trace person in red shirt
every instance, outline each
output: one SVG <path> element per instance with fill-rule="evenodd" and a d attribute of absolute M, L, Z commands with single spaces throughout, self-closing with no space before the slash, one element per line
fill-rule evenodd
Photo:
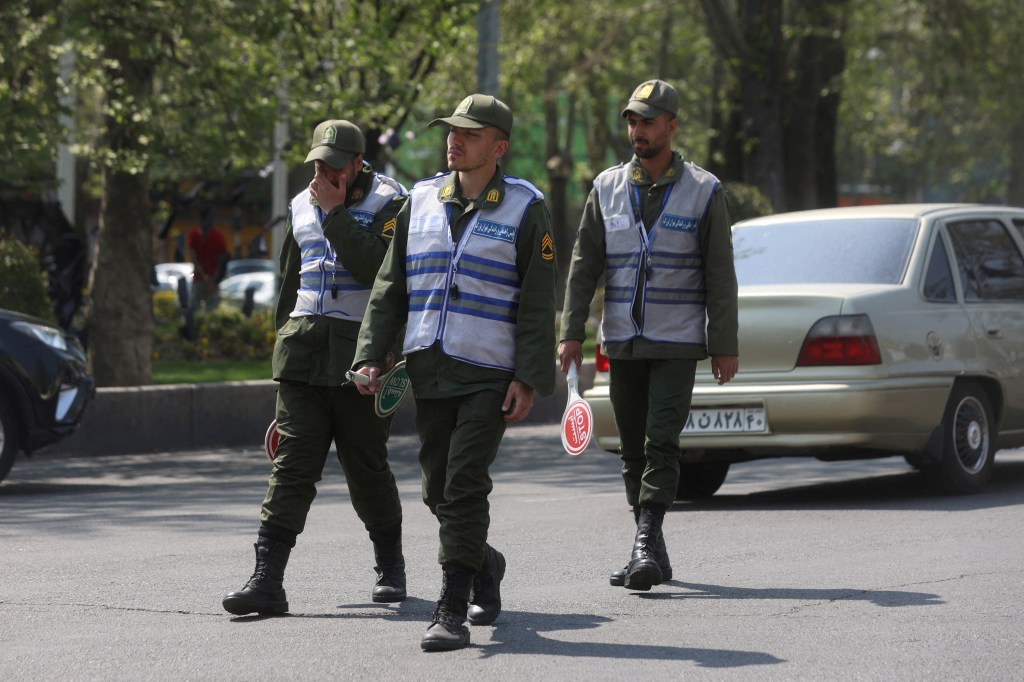
<path fill-rule="evenodd" d="M 187 251 L 189 259 L 194 265 L 193 281 L 190 299 L 190 309 L 195 312 L 199 309 L 201 302 L 205 302 L 206 309 L 211 312 L 219 305 L 218 285 L 223 276 L 228 257 L 228 251 L 226 242 L 222 235 L 212 227 L 214 214 L 213 209 L 208 207 L 202 210 L 200 226 L 192 229 L 187 236 Z"/>

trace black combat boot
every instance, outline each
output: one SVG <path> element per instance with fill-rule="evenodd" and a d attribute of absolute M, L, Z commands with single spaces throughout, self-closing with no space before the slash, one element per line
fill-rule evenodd
<path fill-rule="evenodd" d="M 464 624 L 468 608 L 468 601 L 473 581 L 473 572 L 466 568 L 452 564 L 444 564 L 442 568 L 442 587 L 440 597 L 434 612 L 431 622 L 421 640 L 421 648 L 425 651 L 444 651 L 464 648 L 470 644 L 469 630 Z"/>
<path fill-rule="evenodd" d="M 672 579 L 672 569 L 664 538 L 664 534 L 662 530 L 658 535 L 656 550 L 656 558 L 662 573 L 662 581 L 667 581 Z M 626 575 L 628 571 L 628 563 L 623 568 L 615 571 L 609 577 L 609 582 L 611 586 L 624 586 Z M 639 524 L 640 506 L 632 506 L 635 523 Z"/>
<path fill-rule="evenodd" d="M 222 601 L 224 609 L 233 615 L 246 615 L 254 612 L 263 615 L 286 613 L 289 608 L 283 584 L 284 572 L 292 547 L 282 541 L 260 536 L 254 546 L 256 553 L 256 564 L 254 572 L 249 580 L 241 590 L 229 593 Z"/>
<path fill-rule="evenodd" d="M 659 505 L 641 505 L 636 534 L 630 561 L 628 565 L 624 585 L 627 589 L 645 591 L 662 581 L 662 573 L 657 558 L 657 538 L 661 530 L 666 507 Z"/>
<path fill-rule="evenodd" d="M 481 568 L 474 577 L 471 597 L 467 615 L 468 622 L 473 625 L 488 625 L 494 623 L 501 611 L 500 583 L 505 573 L 506 561 L 502 554 L 489 545 L 485 545 L 485 555 Z"/>
<path fill-rule="evenodd" d="M 372 601 L 377 603 L 400 602 L 406 598 L 406 582 L 405 563 L 402 551 L 402 543 L 401 524 L 382 531 L 369 531 L 369 536 L 373 544 L 376 565 L 374 567 L 378 577 L 372 592 Z"/>

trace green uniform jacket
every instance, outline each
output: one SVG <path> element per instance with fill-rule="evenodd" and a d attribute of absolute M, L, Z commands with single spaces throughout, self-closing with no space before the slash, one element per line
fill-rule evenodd
<path fill-rule="evenodd" d="M 276 312 L 277 336 L 272 365 L 274 379 L 328 386 L 340 386 L 346 381 L 345 373 L 351 366 L 360 323 L 319 315 L 306 315 L 294 318 L 288 317 L 295 306 L 299 288 L 300 250 L 293 236 L 290 210 L 280 256 L 282 283 Z M 390 245 L 391 230 L 383 230 L 386 224 L 396 218 L 407 201 L 405 196 L 396 197 L 379 212 L 369 229 L 362 227 L 347 209 L 370 189 L 374 172 L 366 164 L 355 185 L 348 190 L 345 205 L 336 207 L 326 216 L 322 225 L 325 236 L 337 254 L 343 266 L 361 283 L 371 285 Z"/>
<path fill-rule="evenodd" d="M 683 345 L 656 343 L 640 338 L 619 344 L 605 344 L 601 350 L 609 357 L 615 359 L 661 359 L 670 358 L 705 359 L 708 353 L 718 355 L 738 355 L 737 286 L 734 266 L 728 198 L 720 186 L 712 197 L 707 211 L 698 229 L 705 270 L 706 304 L 708 321 L 706 350 Z M 561 339 L 583 341 L 591 302 L 606 265 L 604 221 L 596 195 L 592 189 L 585 206 L 570 265 L 565 303 L 562 314 Z M 681 175 L 684 160 L 674 151 L 672 167 L 654 183 L 635 157 L 631 160 L 628 175 L 630 182 L 641 187 L 641 211 L 645 225 L 655 225 L 666 188 Z"/>
<path fill-rule="evenodd" d="M 555 344 L 555 254 L 551 239 L 550 217 L 544 201 L 536 201 L 528 209 L 516 241 L 516 265 L 522 281 L 516 329 L 515 374 L 499 369 L 482 367 L 454 359 L 442 353 L 438 344 L 406 356 L 406 365 L 416 397 L 420 399 L 448 398 L 485 390 L 506 391 L 510 380 L 518 379 L 542 395 L 548 395 L 554 390 L 555 376 L 554 350 Z M 380 366 L 384 357 L 405 325 L 408 317 L 408 299 L 405 268 L 408 239 L 409 203 L 401 211 L 393 242 L 378 274 L 360 332 L 354 363 Z M 465 205 L 460 201 L 455 172 L 451 173 L 439 192 L 438 200 L 452 205 L 452 240 L 457 241 L 475 209 L 497 206 L 504 198 L 504 182 L 499 168 L 478 199 Z M 485 198 L 491 189 L 498 189 L 498 200 L 489 203 Z"/>

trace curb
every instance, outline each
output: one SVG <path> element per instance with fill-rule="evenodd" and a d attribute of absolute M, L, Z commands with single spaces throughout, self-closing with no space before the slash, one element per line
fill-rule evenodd
<path fill-rule="evenodd" d="M 224 447 L 262 447 L 265 434 L 275 412 L 277 382 L 270 380 L 197 384 L 177 384 L 160 386 L 99 388 L 94 401 L 87 409 L 77 430 L 66 438 L 40 451 L 45 452 L 82 455 L 139 454 Z M 532 411 L 522 425 L 559 423 L 565 407 L 567 394 L 565 376 L 556 370 L 556 386 L 552 395 L 536 398 Z M 408 397 L 395 413 L 391 430 L 393 434 L 414 434 L 415 402 Z M 593 385 L 594 362 L 583 362 L 580 372 L 580 392 Z"/>

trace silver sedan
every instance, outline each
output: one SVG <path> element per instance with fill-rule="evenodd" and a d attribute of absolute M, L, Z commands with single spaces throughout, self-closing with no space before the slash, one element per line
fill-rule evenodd
<path fill-rule="evenodd" d="M 812 456 L 825 461 L 899 455 L 951 492 L 977 492 L 991 478 L 995 451 L 1024 445 L 1024 209 L 964 204 L 920 204 L 829 209 L 772 215 L 735 224 L 733 233 L 739 290 L 740 374 L 724 387 L 714 383 L 707 361 L 699 366 L 690 417 L 679 439 L 683 455 L 679 499 L 712 495 L 722 484 L 732 463 L 767 457 Z M 594 412 L 596 439 L 600 447 L 614 452 L 620 446 L 608 396 L 607 374 L 598 372 L 594 387 L 585 394 Z"/>

